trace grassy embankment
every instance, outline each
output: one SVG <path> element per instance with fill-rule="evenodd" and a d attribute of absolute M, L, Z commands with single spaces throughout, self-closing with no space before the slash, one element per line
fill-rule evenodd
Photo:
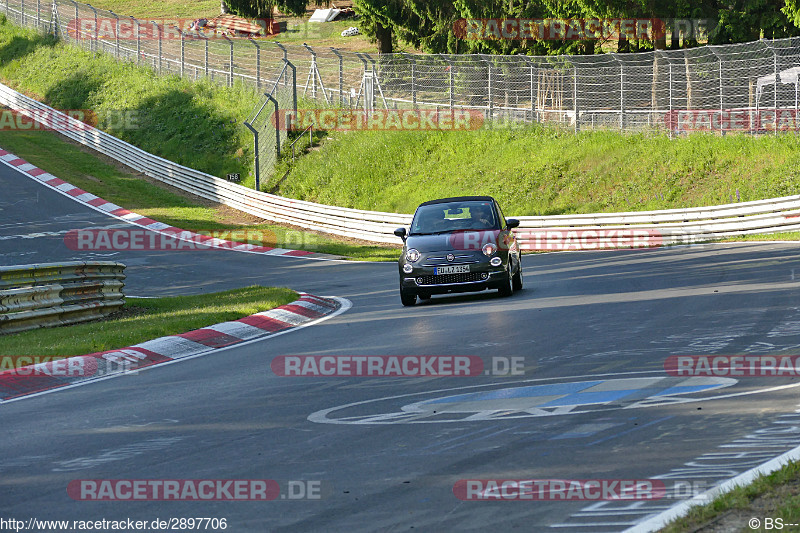
<path fill-rule="evenodd" d="M 163 336 L 177 334 L 261 312 L 289 303 L 297 299 L 297 293 L 286 288 L 269 288 L 256 286 L 210 294 L 156 298 L 128 298 L 122 312 L 123 317 L 64 327 L 38 329 L 0 336 L 0 352 L 3 356 L 26 355 L 47 356 L 73 356 L 120 348 Z"/>

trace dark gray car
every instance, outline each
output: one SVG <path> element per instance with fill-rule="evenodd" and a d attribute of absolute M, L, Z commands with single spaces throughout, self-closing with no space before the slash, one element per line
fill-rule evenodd
<path fill-rule="evenodd" d="M 428 300 L 433 294 L 480 291 L 487 289 L 497 289 L 501 295 L 508 296 L 522 288 L 522 276 L 519 247 L 511 230 L 519 225 L 519 220 L 505 219 L 497 202 L 490 196 L 466 196 L 435 200 L 423 203 L 417 208 L 409 230 L 401 227 L 393 232 L 404 240 L 403 253 L 399 260 L 400 292 L 403 305 L 415 305 L 417 297 Z"/>

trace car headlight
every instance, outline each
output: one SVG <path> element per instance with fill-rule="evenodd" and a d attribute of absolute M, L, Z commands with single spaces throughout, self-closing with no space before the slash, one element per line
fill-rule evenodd
<path fill-rule="evenodd" d="M 497 252 L 497 247 L 498 246 L 493 243 L 486 243 L 482 248 L 483 253 L 487 256 L 491 256 L 495 253 Z"/>
<path fill-rule="evenodd" d="M 402 268 L 403 272 L 407 274 L 412 272 L 413 271 L 413 267 L 411 264 L 407 263 L 405 263 Z"/>
<path fill-rule="evenodd" d="M 406 253 L 406 260 L 410 262 L 415 262 L 420 258 L 420 254 L 418 250 L 411 248 L 413 249 L 409 249 Z"/>

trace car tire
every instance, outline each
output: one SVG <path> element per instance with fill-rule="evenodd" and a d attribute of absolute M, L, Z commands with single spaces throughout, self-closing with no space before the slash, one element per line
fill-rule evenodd
<path fill-rule="evenodd" d="M 403 306 L 411 306 L 415 305 L 417 298 L 417 294 L 408 292 L 401 289 L 400 291 L 401 301 Z"/>
<path fill-rule="evenodd" d="M 510 297 L 513 293 L 513 278 L 510 270 L 511 268 L 511 262 L 509 259 L 509 265 L 505 277 L 503 284 L 498 290 L 499 295 L 503 297 Z"/>
<path fill-rule="evenodd" d="M 523 286 L 523 277 L 521 265 L 521 261 L 518 261 L 518 268 L 517 273 L 513 276 L 512 281 L 512 286 L 514 291 L 522 290 Z"/>

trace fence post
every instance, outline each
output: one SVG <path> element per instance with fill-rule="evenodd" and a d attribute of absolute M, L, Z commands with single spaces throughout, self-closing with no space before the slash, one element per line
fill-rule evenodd
<path fill-rule="evenodd" d="M 40 28 L 41 24 L 40 10 L 40 6 L 41 0 L 37 0 L 36 17 L 36 26 L 37 32 Z"/>
<path fill-rule="evenodd" d="M 774 124 L 775 136 L 778 132 L 778 85 L 780 82 L 780 77 L 778 63 L 778 58 L 777 54 L 774 49 L 770 47 L 774 57 L 774 70 L 775 74 L 774 93 L 774 103 L 775 109 L 774 113 L 775 125 Z"/>
<path fill-rule="evenodd" d="M 449 92 L 448 96 L 449 102 L 449 106 L 451 111 L 451 115 L 454 108 L 454 74 L 455 66 L 453 62 L 450 57 L 444 57 L 444 61 L 448 64 L 449 70 L 448 69 L 449 74 L 448 78 Z"/>
<path fill-rule="evenodd" d="M 260 92 L 261 85 L 260 72 L 261 63 L 260 54 L 260 48 L 258 44 L 252 37 L 248 37 L 249 41 L 255 46 L 256 50 L 256 74 L 257 88 Z"/>
<path fill-rule="evenodd" d="M 491 128 L 491 123 L 493 115 L 492 82 L 492 66 L 489 60 L 487 60 L 486 56 L 482 54 L 480 57 L 482 61 L 486 63 L 487 67 L 487 89 L 488 99 L 487 106 L 487 122 Z"/>
<path fill-rule="evenodd" d="M 290 68 L 292 72 L 292 82 L 293 108 L 294 114 L 296 117 L 298 110 L 297 85 L 297 72 L 296 68 L 293 63 L 286 59 L 286 63 Z"/>
<path fill-rule="evenodd" d="M 279 109 L 279 105 L 276 99 L 272 95 L 266 94 L 267 99 L 273 103 L 275 108 L 275 113 L 276 121 L 275 119 L 276 139 L 276 154 L 277 158 L 280 158 L 281 152 L 280 129 Z"/>
<path fill-rule="evenodd" d="M 254 137 L 254 150 L 255 182 L 255 190 L 260 190 L 260 170 L 259 147 L 259 140 L 258 131 L 249 123 L 245 121 L 244 124 L 252 133 Z"/>
<path fill-rule="evenodd" d="M 25 26 L 25 0 L 21 0 L 21 26 Z"/>
<path fill-rule="evenodd" d="M 178 26 L 174 26 L 178 31 L 180 35 L 180 77 L 182 78 L 184 77 L 185 63 L 185 35 L 183 31 Z"/>
<path fill-rule="evenodd" d="M 162 30 L 160 26 L 154 21 L 150 21 L 157 30 L 158 51 L 157 66 L 157 71 L 160 75 L 162 71 Z"/>
<path fill-rule="evenodd" d="M 119 17 L 112 11 L 108 10 L 115 18 L 115 58 L 119 59 L 120 49 L 119 39 L 120 25 Z"/>
<path fill-rule="evenodd" d="M 339 99 L 340 105 L 343 105 L 344 100 L 343 85 L 343 57 L 339 51 L 331 46 L 330 50 L 337 56 L 339 65 L 338 66 L 338 81 Z"/>
<path fill-rule="evenodd" d="M 222 35 L 229 43 L 230 50 L 229 53 L 229 59 L 230 63 L 229 68 L 229 81 L 228 86 L 231 87 L 233 86 L 234 74 L 234 53 L 233 42 L 228 36 L 223 33 Z"/>
<path fill-rule="evenodd" d="M 284 57 L 283 58 L 284 62 L 288 61 L 288 52 L 286 48 L 280 43 L 274 40 L 274 44 L 278 46 L 283 52 Z M 284 78 L 284 86 L 286 86 L 287 82 L 286 78 Z"/>
<path fill-rule="evenodd" d="M 140 30 L 139 21 L 131 15 L 130 17 L 135 26 L 136 30 L 136 62 L 138 66 L 140 64 L 141 52 Z"/>
<path fill-rule="evenodd" d="M 416 79 L 416 61 L 405 53 L 403 53 L 403 57 L 410 63 L 411 89 L 412 105 L 413 109 L 417 109 Z"/>
<path fill-rule="evenodd" d="M 674 130 L 677 124 L 677 115 L 673 113 L 673 64 L 670 60 L 669 65 L 669 119 L 667 122 L 669 129 L 669 136 L 672 140 L 674 134 Z"/>
<path fill-rule="evenodd" d="M 209 76 L 209 39 L 205 35 L 203 31 L 199 31 L 200 36 L 204 39 L 204 75 L 207 79 Z"/>
<path fill-rule="evenodd" d="M 98 46 L 98 40 L 99 36 L 98 27 L 98 19 L 97 10 L 90 4 L 85 4 L 94 12 L 94 44 L 93 50 L 97 52 Z"/>
<path fill-rule="evenodd" d="M 309 73 L 309 80 L 311 84 L 312 98 L 317 99 L 317 73 L 318 73 L 316 52 L 308 45 L 304 42 L 303 45 L 311 55 L 311 65 Z M 306 83 L 306 89 L 308 86 L 308 80 Z"/>
<path fill-rule="evenodd" d="M 722 124 L 722 118 L 724 106 L 723 105 L 723 63 L 722 59 L 713 46 L 710 49 L 717 59 L 719 64 L 718 72 L 719 82 L 719 120 L 718 118 L 719 126 L 719 131 L 722 132 L 723 131 Z"/>
<path fill-rule="evenodd" d="M 578 90 L 577 88 L 578 78 L 578 71 L 576 65 L 573 70 L 573 98 L 575 121 L 574 127 L 574 131 L 576 134 L 580 131 L 579 120 Z"/>

